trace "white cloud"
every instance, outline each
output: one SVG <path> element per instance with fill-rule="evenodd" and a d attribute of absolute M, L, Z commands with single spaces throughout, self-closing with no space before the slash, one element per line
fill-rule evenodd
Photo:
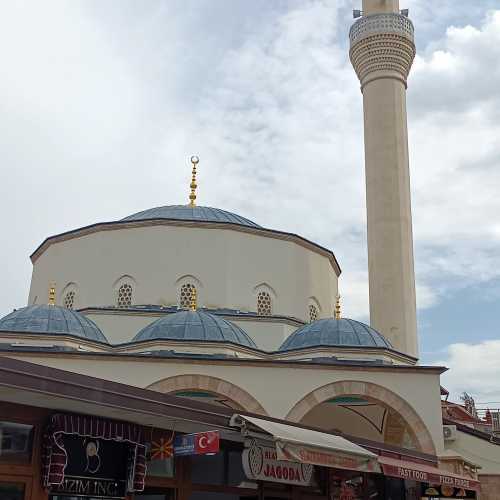
<path fill-rule="evenodd" d="M 489 407 L 500 407 L 500 389 L 499 385 L 500 375 L 500 339 L 472 344 L 459 343 L 450 345 L 447 350 L 447 357 L 435 364 L 449 367 L 449 371 L 442 376 L 442 383 L 450 392 L 451 399 L 458 402 L 460 394 L 465 391 L 474 397 L 477 403 L 497 402 Z"/>
<path fill-rule="evenodd" d="M 0 212 L 7 215 L 3 228 L 8 240 L 0 249 L 4 287 L 0 291 L 0 312 L 24 304 L 31 269 L 26 257 L 45 236 L 99 220 L 114 219 L 154 205 L 186 202 L 189 177 L 187 159 L 192 152 L 201 155 L 199 202 L 239 212 L 266 226 L 296 232 L 334 250 L 344 271 L 341 284 L 346 316 L 366 317 L 368 309 L 363 160 L 362 95 L 347 56 L 347 2 L 320 0 L 285 2 L 214 2 L 200 0 L 164 3 L 102 2 L 5 3 L 0 28 L 0 53 L 6 78 L 0 80 L 2 185 L 6 194 L 0 200 Z M 500 89 L 500 13 L 476 6 L 444 0 L 440 9 L 430 12 L 427 0 L 408 0 L 418 34 L 427 33 L 428 38 L 418 40 L 419 55 L 409 82 L 409 121 L 419 307 L 433 306 L 450 290 L 491 280 L 499 275 L 499 223 L 492 214 L 500 213 L 499 179 Z M 471 26 L 458 24 L 464 18 Z"/>

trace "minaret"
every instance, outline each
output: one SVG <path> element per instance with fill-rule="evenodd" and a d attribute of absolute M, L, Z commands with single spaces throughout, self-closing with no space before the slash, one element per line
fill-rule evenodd
<path fill-rule="evenodd" d="M 363 97 L 366 183 L 370 313 L 371 325 L 386 336 L 396 349 L 413 356 L 418 356 L 416 321 L 416 307 L 409 169 L 406 100 L 407 77 L 415 55 L 414 28 L 405 11 L 399 11 L 399 0 L 363 0 L 363 10 L 354 14 L 362 16 L 352 25 L 350 32 L 350 58 L 361 84 Z"/>

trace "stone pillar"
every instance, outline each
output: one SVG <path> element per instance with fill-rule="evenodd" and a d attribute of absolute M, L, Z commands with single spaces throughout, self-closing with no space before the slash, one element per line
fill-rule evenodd
<path fill-rule="evenodd" d="M 413 23 L 407 18 L 399 13 L 399 0 L 363 0 L 363 16 L 354 23 L 350 31 L 350 58 L 361 84 L 364 108 L 364 123 L 369 279 L 370 313 L 371 325 L 385 335 L 395 349 L 416 357 L 418 353 L 416 323 L 416 308 L 409 170 L 406 104 L 407 77 L 415 55 Z"/>

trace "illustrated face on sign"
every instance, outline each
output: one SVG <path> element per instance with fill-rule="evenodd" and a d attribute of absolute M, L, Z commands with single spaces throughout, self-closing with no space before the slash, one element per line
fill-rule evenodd
<path fill-rule="evenodd" d="M 101 464 L 101 460 L 99 456 L 99 441 L 88 441 L 85 447 L 86 457 L 86 461 L 87 461 L 85 470 L 93 474 L 99 471 Z"/>
<path fill-rule="evenodd" d="M 87 457 L 92 457 L 97 455 L 97 447 L 96 443 L 92 442 L 90 442 L 87 444 L 86 453 Z"/>

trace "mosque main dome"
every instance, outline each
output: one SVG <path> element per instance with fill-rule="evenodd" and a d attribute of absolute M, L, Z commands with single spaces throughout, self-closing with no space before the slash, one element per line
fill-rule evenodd
<path fill-rule="evenodd" d="M 144 328 L 133 338 L 132 342 L 151 340 L 169 340 L 192 341 L 215 342 L 227 342 L 253 348 L 257 348 L 257 346 L 248 334 L 238 326 L 218 316 L 199 310 L 194 311 L 188 310 L 183 310 L 160 319 L 152 323 Z"/>
<path fill-rule="evenodd" d="M 256 228 L 262 227 L 246 218 L 234 213 L 217 208 L 200 206 L 182 205 L 168 205 L 148 209 L 125 217 L 122 221 L 134 221 L 158 219 L 183 220 L 205 222 L 231 223 Z"/>
<path fill-rule="evenodd" d="M 312 322 L 297 330 L 289 336 L 279 349 L 279 351 L 287 351 L 315 347 L 337 347 L 341 346 L 385 348 L 392 349 L 390 342 L 381 334 L 366 324 L 351 319 L 343 318 L 339 319 L 327 318 Z"/>
<path fill-rule="evenodd" d="M 53 334 L 62 335 L 70 335 L 80 337 L 89 340 L 109 343 L 99 328 L 93 321 L 76 311 L 55 305 L 31 305 L 14 311 L 6 316 L 0 319 L 0 331 L 42 334 L 49 335 Z"/>

